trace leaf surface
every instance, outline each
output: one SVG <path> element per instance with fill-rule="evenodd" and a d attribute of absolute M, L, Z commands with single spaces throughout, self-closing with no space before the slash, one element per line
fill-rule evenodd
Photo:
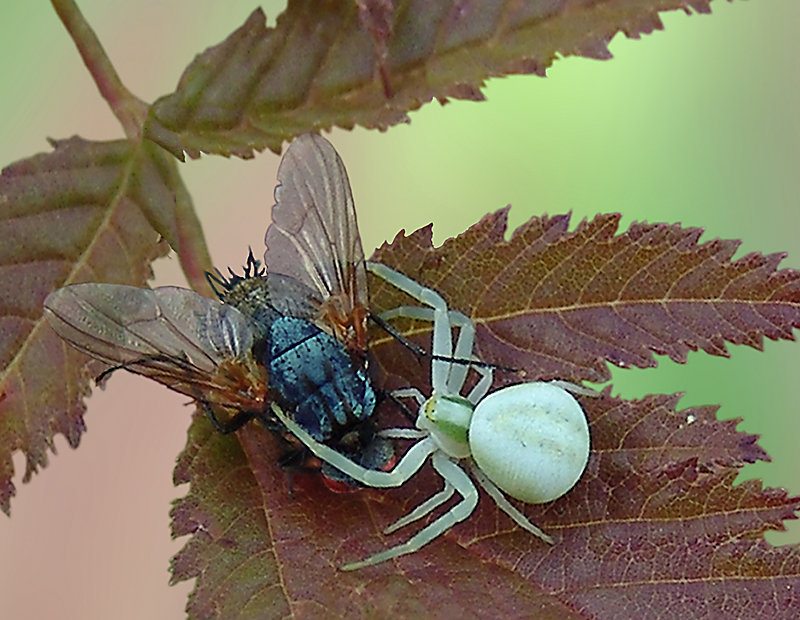
<path fill-rule="evenodd" d="M 506 242 L 506 209 L 490 214 L 459 237 L 433 249 L 430 226 L 407 236 L 399 234 L 391 245 L 379 249 L 373 259 L 416 277 L 442 294 L 450 306 L 467 313 L 477 325 L 479 355 L 485 360 L 523 370 L 526 380 L 549 379 L 604 381 L 611 379 L 605 361 L 624 367 L 655 367 L 655 352 L 685 364 L 688 351 L 700 349 L 713 355 L 727 356 L 726 342 L 762 349 L 763 338 L 794 339 L 793 328 L 800 326 L 800 271 L 776 268 L 784 255 L 749 254 L 732 262 L 739 241 L 716 239 L 699 244 L 701 229 L 662 224 L 634 223 L 625 233 L 617 234 L 619 214 L 599 215 L 569 231 L 569 215 L 534 218 L 516 230 Z M 410 302 L 385 283 L 372 280 L 372 302 L 379 310 Z M 428 334 L 431 326 L 420 322 L 406 332 Z M 383 335 L 374 345 L 379 348 L 388 338 Z"/>
<path fill-rule="evenodd" d="M 272 536 L 265 514 L 264 501 L 252 470 L 235 436 L 217 433 L 202 413 L 196 413 L 190 430 L 186 447 L 178 459 L 173 477 L 176 485 L 191 482 L 191 489 L 185 497 L 175 502 L 171 512 L 173 536 L 192 535 L 191 539 L 172 561 L 173 582 L 197 577 L 196 586 L 186 607 L 190 618 L 257 618 L 286 616 L 288 605 L 283 594 L 282 579 L 273 547 Z M 252 425 L 253 441 L 263 441 L 266 431 Z"/>
<path fill-rule="evenodd" d="M 220 44 L 201 53 L 186 69 L 175 92 L 162 98 L 152 106 L 144 134 L 182 159 L 184 151 L 194 158 L 202 152 L 252 157 L 253 151 L 268 148 L 278 152 L 283 141 L 306 132 L 337 126 L 351 129 L 355 125 L 382 129 L 407 120 L 406 113 L 436 98 L 443 102 L 448 98 L 482 100 L 481 88 L 488 77 L 517 73 L 543 74 L 557 56 L 577 55 L 601 59 L 612 57 L 606 45 L 618 31 L 635 38 L 663 27 L 658 12 L 677 9 L 710 12 L 708 0 L 606 0 L 602 2 L 534 0 L 526 3 L 419 0 L 401 3 L 381 2 L 320 3 L 313 0 L 291 0 L 274 28 L 266 28 L 264 12 L 257 8 L 240 28 Z"/>
<path fill-rule="evenodd" d="M 557 542 L 551 547 L 515 526 L 484 494 L 472 516 L 417 553 L 351 573 L 341 573 L 337 567 L 407 539 L 414 525 L 386 537 L 381 530 L 442 487 L 441 482 L 428 465 L 400 489 L 369 489 L 346 495 L 330 493 L 315 474 L 294 473 L 290 493 L 285 472 L 276 463 L 281 451 L 274 436 L 252 425 L 238 432 L 258 492 L 211 494 L 206 501 L 229 501 L 231 518 L 218 526 L 232 540 L 265 534 L 267 552 L 250 553 L 250 542 L 233 544 L 228 551 L 208 540 L 205 522 L 186 548 L 200 546 L 212 558 L 217 553 L 240 557 L 268 556 L 261 585 L 245 579 L 248 600 L 261 602 L 264 617 L 283 617 L 287 609 L 295 617 L 403 617 L 435 610 L 436 616 L 577 618 L 625 616 L 795 618 L 800 612 L 800 550 L 795 546 L 773 548 L 763 538 L 764 531 L 779 528 L 800 509 L 800 499 L 750 481 L 733 485 L 741 465 L 768 458 L 753 436 L 735 431 L 739 420 L 716 420 L 716 406 L 678 409 L 679 395 L 653 395 L 631 402 L 612 395 L 610 386 L 598 398 L 580 397 L 591 426 L 592 451 L 586 472 L 574 490 L 548 505 L 516 505 Z M 599 313 L 618 306 L 620 298 L 656 304 L 656 286 L 625 285 L 613 272 L 604 276 L 602 287 L 588 285 L 623 247 L 629 255 L 651 258 L 620 261 L 629 274 L 637 273 L 636 265 L 660 265 L 651 275 L 672 280 L 661 288 L 661 303 L 669 307 L 671 290 L 705 291 L 706 299 L 693 299 L 701 309 L 735 290 L 736 316 L 765 315 L 776 305 L 786 323 L 775 322 L 775 334 L 791 333 L 795 272 L 775 270 L 778 259 L 752 256 L 730 262 L 735 243 L 725 242 L 696 243 L 699 232 L 662 225 L 637 225 L 615 236 L 617 216 L 599 216 L 569 232 L 567 217 L 534 218 L 505 240 L 505 212 L 488 217 L 439 248 L 431 247 L 429 228 L 398 237 L 373 256 L 406 272 L 443 293 L 451 306 L 469 312 L 478 322 L 481 357 L 494 361 L 511 346 L 519 350 L 513 361 L 535 357 L 521 368 L 539 379 L 537 350 L 525 339 L 497 341 L 491 321 L 521 321 L 525 328 L 509 329 L 510 335 L 548 332 L 534 321 L 538 316 L 579 309 L 583 303 Z M 385 378 L 381 384 L 428 385 L 429 366 L 377 332 L 372 348 Z M 564 331 L 552 357 L 573 381 L 604 368 L 601 355 L 618 350 L 606 343 L 590 355 L 580 348 L 588 338 L 569 348 L 572 333 Z M 200 581 L 193 599 L 212 593 L 220 599 L 239 587 L 227 574 L 224 579 Z M 379 309 L 408 301 L 374 280 L 370 300 Z M 410 336 L 427 347 L 431 338 L 421 324 L 405 324 Z M 555 293 L 520 295 L 527 285 L 526 275 Z M 646 360 L 648 343 L 621 333 L 621 337 Z M 678 329 L 664 331 L 659 343 L 677 350 Z M 514 291 L 498 309 L 487 300 L 502 288 Z M 231 473 L 198 468 L 197 476 L 225 479 Z M 707 285 L 681 288 L 677 282 L 693 282 L 699 268 Z M 763 323 L 742 326 L 755 343 Z M 381 409 L 382 426 L 398 423 L 390 410 Z M 235 617 L 218 606 L 214 617 Z M 709 342 L 715 335 L 695 328 Z M 192 478 L 192 486 L 209 484 L 202 479 Z M 671 253 L 677 267 L 666 270 Z M 175 572 L 176 580 L 194 575 Z"/>
<path fill-rule="evenodd" d="M 174 162 L 154 146 L 134 148 L 126 141 L 92 143 L 76 137 L 54 143 L 55 151 L 15 163 L 3 170 L 0 183 L 0 318 L 0 507 L 8 513 L 14 492 L 12 454 L 19 449 L 27 456 L 25 480 L 47 463 L 47 449 L 54 450 L 53 435 L 63 434 L 71 446 L 76 447 L 83 431 L 84 398 L 88 393 L 89 377 L 98 374 L 100 366 L 62 341 L 45 323 L 42 316 L 42 301 L 52 289 L 82 281 L 118 282 L 142 286 L 151 275 L 150 262 L 167 251 L 158 234 L 175 239 L 173 176 Z"/>

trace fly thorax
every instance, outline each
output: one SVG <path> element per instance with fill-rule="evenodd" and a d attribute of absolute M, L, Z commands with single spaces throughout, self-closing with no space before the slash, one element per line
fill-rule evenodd
<path fill-rule="evenodd" d="M 223 302 L 231 305 L 253 320 L 258 339 L 265 339 L 272 323 L 281 316 L 270 304 L 270 296 L 266 277 L 254 276 L 246 278 L 240 278 L 233 280 L 227 292 L 222 299 Z"/>
<path fill-rule="evenodd" d="M 434 394 L 422 407 L 422 414 L 417 423 L 418 428 L 429 431 L 434 440 L 445 453 L 454 458 L 464 458 L 470 455 L 470 450 L 468 442 L 468 432 L 474 407 L 467 399 L 454 395 L 440 395 Z"/>

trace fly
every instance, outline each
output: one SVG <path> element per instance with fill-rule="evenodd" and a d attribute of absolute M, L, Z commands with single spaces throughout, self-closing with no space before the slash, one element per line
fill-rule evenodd
<path fill-rule="evenodd" d="M 289 146 L 281 161 L 263 265 L 250 254 L 243 275 L 208 274 L 209 280 L 223 303 L 202 297 L 193 291 L 176 287 L 148 289 L 122 285 L 91 283 L 71 285 L 52 292 L 44 302 L 44 315 L 56 332 L 74 347 L 112 366 L 106 373 L 120 368 L 149 377 L 196 400 L 220 432 L 233 432 L 254 417 L 290 439 L 288 432 L 267 407 L 273 399 L 310 435 L 369 468 L 389 466 L 394 456 L 390 442 L 376 436 L 372 419 L 378 398 L 369 376 L 366 330 L 368 299 L 365 264 L 349 182 L 342 161 L 330 143 L 320 136 L 310 134 L 299 137 Z M 324 464 L 323 471 L 334 484 L 350 480 Z"/>
<path fill-rule="evenodd" d="M 264 266 L 250 254 L 242 275 L 209 274 L 209 280 L 222 301 L 254 319 L 256 335 L 255 357 L 268 371 L 271 397 L 310 435 L 372 468 L 388 466 L 394 455 L 390 442 L 376 436 L 372 418 L 378 400 L 368 372 L 367 319 L 369 313 L 366 269 L 352 195 L 344 164 L 328 140 L 310 133 L 293 141 L 280 163 L 271 223 L 266 232 Z M 340 482 L 344 477 L 324 463 L 323 471 L 330 480 Z"/>
<path fill-rule="evenodd" d="M 262 415 L 268 403 L 266 369 L 253 358 L 254 335 L 251 320 L 235 308 L 201 296 L 191 290 L 175 287 L 148 289 L 116 284 L 81 283 L 54 290 L 44 301 L 44 315 L 58 335 L 77 349 L 109 365 L 98 381 L 112 371 L 121 368 L 148 377 L 196 400 L 221 432 L 232 432 L 248 420 L 240 415 L 245 411 L 250 418 Z M 216 411 L 227 411 L 228 422 L 219 422 Z"/>

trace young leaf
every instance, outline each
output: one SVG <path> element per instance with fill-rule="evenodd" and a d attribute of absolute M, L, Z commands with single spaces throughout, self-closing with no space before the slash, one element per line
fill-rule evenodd
<path fill-rule="evenodd" d="M 82 418 L 89 377 L 98 373 L 100 366 L 59 339 L 42 318 L 42 302 L 48 293 L 58 287 L 81 281 L 116 282 L 143 285 L 151 275 L 150 262 L 168 250 L 161 237 L 174 238 L 175 175 L 170 172 L 176 164 L 154 146 L 135 148 L 125 141 L 94 143 L 75 138 L 54 143 L 55 151 L 26 159 L 6 168 L 0 178 L 0 202 L 3 206 L 0 233 L 4 241 L 0 253 L 0 289 L 9 293 L 0 296 L 0 369 L 0 498 L 0 508 L 8 513 L 10 498 L 14 495 L 12 453 L 21 449 L 27 458 L 25 481 L 40 467 L 47 465 L 47 448 L 53 449 L 53 435 L 61 432 L 73 447 L 77 445 L 84 427 Z"/>
<path fill-rule="evenodd" d="M 435 98 L 443 102 L 448 98 L 482 100 L 481 88 L 488 77 L 517 73 L 543 74 L 557 56 L 577 55 L 603 59 L 612 57 L 606 45 L 618 31 L 633 38 L 663 27 L 657 13 L 675 9 L 710 12 L 708 0 L 609 0 L 601 3 L 536 1 L 524 3 L 467 3 L 451 0 L 414 2 L 392 7 L 391 3 L 365 2 L 318 3 L 312 0 L 291 0 L 274 29 L 266 29 L 264 13 L 258 8 L 238 30 L 218 45 L 203 52 L 186 69 L 175 92 L 158 100 L 151 109 L 144 135 L 182 158 L 184 152 L 195 158 L 202 152 L 249 157 L 266 147 L 278 152 L 283 141 L 303 133 L 336 126 L 382 128 L 407 120 L 406 113 Z"/>
<path fill-rule="evenodd" d="M 349 495 L 330 494 L 315 475 L 294 474 L 291 497 L 285 475 L 275 463 L 280 451 L 265 430 L 251 426 L 238 434 L 258 486 L 264 513 L 254 510 L 253 490 L 249 487 L 242 500 L 225 488 L 232 464 L 220 461 L 215 472 L 199 466 L 197 474 L 220 481 L 214 487 L 232 505 L 224 514 L 241 516 L 214 523 L 228 546 L 215 543 L 206 518 L 186 549 L 200 547 L 219 564 L 253 556 L 248 543 L 235 542 L 268 529 L 263 581 L 257 588 L 247 579 L 240 588 L 225 570 L 200 581 L 193 599 L 209 596 L 260 601 L 262 614 L 288 609 L 297 616 L 321 615 L 366 616 L 378 613 L 405 616 L 436 608 L 444 616 L 460 611 L 476 616 L 598 617 L 642 614 L 655 604 L 667 614 L 685 613 L 688 601 L 693 617 L 795 618 L 800 611 L 800 550 L 796 547 L 772 548 L 762 534 L 796 515 L 800 500 L 752 481 L 733 486 L 740 466 L 768 458 L 753 436 L 735 431 L 738 420 L 717 421 L 715 406 L 677 410 L 679 396 L 652 395 L 633 402 L 612 396 L 608 387 L 597 398 L 579 397 L 591 425 L 592 451 L 586 473 L 571 492 L 552 503 L 534 506 L 516 503 L 529 518 L 557 541 L 552 547 L 519 528 L 484 495 L 472 517 L 420 551 L 348 574 L 336 568 L 399 542 L 415 529 L 386 536 L 381 530 L 442 487 L 441 480 L 426 467 L 398 490 L 369 489 Z M 775 282 L 793 283 L 797 272 L 773 270 L 777 261 L 729 261 L 732 243 L 696 244 L 697 232 L 661 225 L 637 225 L 617 236 L 615 216 L 601 216 L 569 232 L 566 217 L 534 218 L 505 241 L 505 211 L 488 217 L 439 248 L 431 247 L 428 227 L 380 248 L 373 258 L 402 269 L 443 293 L 452 307 L 470 311 L 477 320 L 491 291 L 507 289 L 503 317 L 529 322 L 537 335 L 536 317 L 585 303 L 597 313 L 607 306 L 618 310 L 619 298 L 669 305 L 670 296 L 645 287 L 626 289 L 612 271 L 597 288 L 587 285 L 616 250 L 639 256 L 622 261 L 631 275 L 662 258 L 656 275 L 668 279 L 663 291 L 685 290 L 674 284 L 692 279 L 701 264 L 705 282 L 730 278 L 723 290 L 735 290 L 742 310 L 797 307 L 789 285 L 784 292 Z M 387 385 L 429 385 L 429 361 L 416 359 L 395 339 L 373 339 L 376 361 L 387 373 Z M 521 336 L 496 346 L 491 317 L 482 321 L 478 336 L 482 357 L 492 362 L 512 345 L 522 348 L 515 362 L 535 353 Z M 582 338 L 572 347 L 568 331 L 552 356 L 566 369 L 605 368 L 595 357 L 586 365 Z M 405 301 L 390 288 L 373 283 L 370 301 L 379 309 Z M 556 293 L 536 295 L 534 289 L 513 307 L 529 272 Z M 429 347 L 430 335 L 413 323 L 407 332 Z M 664 330 L 663 346 L 674 347 L 684 332 Z M 725 295 L 708 285 L 704 302 L 712 306 Z M 645 346 L 621 331 L 620 338 L 638 348 Z M 537 379 L 535 362 L 520 366 Z M 682 269 L 666 270 L 670 254 Z M 228 617 L 217 604 L 214 617 Z M 392 425 L 382 409 L 382 425 Z M 526 335 L 528 327 L 507 332 Z M 582 280 L 574 279 L 585 270 L 591 273 Z M 193 476 L 192 486 L 207 483 Z"/>

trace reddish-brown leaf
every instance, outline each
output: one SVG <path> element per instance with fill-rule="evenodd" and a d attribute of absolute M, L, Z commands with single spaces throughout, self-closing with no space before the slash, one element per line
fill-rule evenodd
<path fill-rule="evenodd" d="M 685 363 L 688 351 L 700 349 L 714 355 L 728 355 L 724 342 L 762 348 L 763 335 L 771 339 L 794 339 L 792 329 L 800 325 L 800 271 L 776 268 L 784 255 L 749 254 L 732 262 L 739 241 L 716 239 L 699 244 L 702 230 L 675 225 L 635 223 L 623 234 L 616 234 L 620 215 L 599 215 L 569 231 L 569 215 L 533 218 L 505 240 L 507 209 L 489 215 L 458 237 L 433 249 L 430 226 L 407 236 L 399 234 L 391 245 L 380 248 L 373 258 L 413 276 L 440 292 L 451 306 L 469 314 L 478 329 L 478 351 L 483 359 L 522 370 L 527 380 L 559 378 L 577 381 L 607 381 L 610 377 L 605 361 L 621 366 L 655 367 L 654 353 L 664 354 L 676 361 Z M 373 280 L 371 290 L 378 310 L 409 302 L 387 284 Z M 409 336 L 421 331 L 427 336 L 431 325 L 422 323 L 409 328 Z M 384 336 L 375 341 L 377 349 L 389 340 Z"/>
<path fill-rule="evenodd" d="M 172 560 L 172 582 L 196 578 L 196 586 L 186 607 L 190 618 L 260 618 L 286 616 L 289 606 L 283 591 L 281 571 L 273 549 L 272 532 L 265 515 L 264 500 L 251 468 L 235 436 L 224 436 L 214 430 L 203 414 L 198 413 L 190 429 L 187 445 L 177 461 L 174 477 L 175 485 L 191 482 L 191 489 L 185 497 L 175 502 L 171 512 L 173 536 L 193 535 L 186 545 Z M 253 425 L 249 430 L 255 442 L 268 432 Z"/>
<path fill-rule="evenodd" d="M 586 475 L 566 497 L 545 506 L 525 506 L 525 513 L 557 540 L 552 548 L 514 526 L 485 496 L 470 519 L 418 553 L 353 573 L 342 573 L 335 567 L 399 541 L 406 533 L 385 537 L 381 530 L 441 485 L 426 469 L 400 489 L 340 495 L 330 493 L 314 475 L 295 474 L 290 497 L 286 475 L 275 463 L 279 454 L 273 436 L 255 426 L 240 432 L 249 468 L 231 442 L 213 434 L 203 421 L 179 463 L 176 482 L 192 481 L 192 492 L 173 510 L 176 534 L 194 532 L 194 537 L 174 562 L 175 579 L 200 578 L 190 603 L 190 617 L 283 617 L 288 609 L 297 617 L 372 617 L 376 614 L 405 616 L 436 608 L 444 618 L 461 609 L 465 617 L 529 616 L 556 618 L 651 614 L 654 600 L 667 616 L 682 612 L 683 617 L 715 617 L 792 618 L 800 611 L 800 554 L 796 548 L 773 549 L 761 537 L 766 529 L 781 529 L 781 520 L 792 517 L 800 501 L 752 482 L 732 486 L 738 466 L 765 456 L 753 437 L 734 431 L 736 421 L 716 421 L 714 407 L 675 411 L 677 397 L 653 396 L 632 403 L 605 395 L 583 401 L 591 424 L 594 446 Z"/>
<path fill-rule="evenodd" d="M 266 28 L 264 13 L 258 8 L 239 29 L 220 44 L 201 53 L 185 71 L 175 92 L 160 99 L 152 106 L 144 134 L 179 157 L 197 157 L 202 152 L 251 157 L 254 151 L 269 148 L 278 152 L 282 142 L 303 133 L 336 126 L 350 128 L 357 124 L 370 128 L 383 128 L 407 120 L 406 113 L 435 98 L 443 102 L 449 97 L 482 101 L 481 89 L 486 78 L 513 73 L 543 74 L 557 56 L 578 55 L 601 59 L 612 57 L 606 45 L 618 31 L 631 38 L 662 28 L 658 13 L 667 10 L 709 12 L 709 0 L 606 0 L 602 2 L 536 0 L 522 3 L 427 0 L 401 4 L 379 1 L 320 3 L 314 0 L 291 0 L 274 29 Z"/>
<path fill-rule="evenodd" d="M 220 479 L 215 492 L 182 500 L 197 514 L 230 516 L 195 518 L 200 527 L 179 527 L 179 533 L 197 531 L 188 546 L 193 557 L 208 557 L 226 565 L 225 575 L 247 573 L 246 563 L 257 555 L 265 575 L 259 584 L 245 578 L 244 592 L 228 593 L 237 583 L 207 569 L 192 600 L 215 617 L 252 617 L 222 600 L 258 601 L 264 616 L 339 617 L 409 616 L 435 610 L 439 616 L 568 618 L 625 616 L 795 618 L 800 612 L 800 550 L 796 547 L 772 548 L 762 536 L 796 514 L 800 500 L 752 481 L 732 484 L 741 465 L 768 458 L 753 436 L 735 431 L 738 420 L 717 421 L 715 406 L 677 410 L 678 396 L 651 395 L 639 401 L 625 401 L 606 390 L 597 398 L 580 397 L 592 429 L 592 452 L 586 473 L 573 490 L 555 502 L 540 506 L 520 505 L 528 517 L 556 539 L 553 547 L 521 530 L 484 495 L 470 518 L 419 552 L 348 574 L 336 568 L 406 539 L 415 527 L 385 537 L 381 530 L 442 486 L 428 466 L 398 490 L 369 489 L 349 495 L 332 494 L 314 474 L 294 474 L 291 497 L 274 437 L 254 425 L 239 433 L 257 492 L 249 485 L 241 500 L 227 489 L 223 458 L 214 472 L 204 465 L 179 479 L 203 487 L 208 477 Z M 729 303 L 763 317 L 782 307 L 786 325 L 773 320 L 774 334 L 790 333 L 796 272 L 774 270 L 777 260 L 751 256 L 732 263 L 733 242 L 695 243 L 699 232 L 662 225 L 638 225 L 615 237 L 616 216 L 601 216 L 569 232 L 566 217 L 533 219 L 506 241 L 504 212 L 488 217 L 440 248 L 431 248 L 428 229 L 398 238 L 375 256 L 439 290 L 453 307 L 470 312 L 479 323 L 479 348 L 484 358 L 494 360 L 511 346 L 521 348 L 511 360 L 536 379 L 547 375 L 537 371 L 537 349 L 532 349 L 533 361 L 526 361 L 527 340 L 508 339 L 498 347 L 492 321 L 520 321 L 530 321 L 533 332 L 547 331 L 552 320 L 537 325 L 538 314 L 573 312 L 586 300 L 591 311 L 619 310 L 620 301 L 657 304 L 657 287 L 633 287 L 630 282 L 673 278 L 662 291 L 691 291 L 698 306 Z M 429 366 L 412 358 L 398 342 L 377 336 L 374 352 L 389 384 L 428 385 Z M 568 329 L 551 357 L 566 369 L 604 369 L 603 362 L 582 352 L 583 338 L 573 348 Z M 372 302 L 379 309 L 404 301 L 389 288 L 373 281 Z M 724 335 L 675 328 L 664 332 L 659 346 L 677 348 L 669 334 L 692 332 L 692 343 Z M 536 273 L 551 294 L 523 294 Z M 428 346 L 430 336 L 421 325 L 410 324 L 409 333 Z M 648 342 L 628 337 L 628 348 L 649 356 Z M 490 297 L 499 290 L 508 291 L 495 311 Z M 742 328 L 757 338 L 761 323 L 749 327 L 745 317 Z M 175 572 L 176 580 L 198 575 L 197 569 Z M 229 511 L 207 504 L 220 501 L 234 503 Z M 595 353 L 599 358 L 614 347 L 606 343 Z M 603 277 L 605 289 L 590 286 L 594 278 Z M 669 309 L 672 297 L 662 293 L 659 301 Z M 240 481 L 242 466 L 237 458 L 234 477 Z M 268 541 L 255 553 L 257 537 Z M 601 276 L 603 265 L 618 268 Z M 581 380 L 582 373 L 559 375 Z M 621 253 L 627 258 L 619 264 L 613 258 Z M 625 269 L 628 278 L 613 277 Z"/>
<path fill-rule="evenodd" d="M 193 534 L 182 551 L 173 559 L 173 581 L 198 578 L 187 608 L 190 618 L 286 618 L 288 610 L 297 618 L 333 617 L 352 618 L 381 617 L 394 613 L 404 618 L 431 610 L 434 600 L 442 618 L 451 616 L 466 605 L 478 610 L 486 605 L 510 616 L 522 610 L 539 610 L 543 618 L 579 617 L 555 598 L 547 598 L 505 568 L 489 564 L 477 571 L 471 560 L 465 564 L 460 545 L 444 541 L 445 552 L 434 552 L 426 580 L 419 583 L 389 566 L 376 577 L 363 572 L 358 578 L 339 572 L 336 566 L 360 548 L 359 538 L 376 542 L 378 525 L 365 511 L 365 494 L 331 494 L 314 475 L 294 473 L 291 481 L 276 462 L 280 453 L 274 436 L 255 424 L 238 433 L 248 458 L 246 462 L 236 441 L 216 434 L 202 417 L 192 425 L 189 444 L 177 463 L 175 483 L 192 482 L 190 494 L 175 503 L 172 513 L 174 535 Z M 370 491 L 377 502 L 400 510 L 396 499 Z"/>
<path fill-rule="evenodd" d="M 158 234 L 174 236 L 174 196 L 171 171 L 175 164 L 155 147 L 135 148 L 125 141 L 93 143 L 76 138 L 54 143 L 54 152 L 35 156 L 7 167 L 0 178 L 0 239 L 0 371 L 0 508 L 8 513 L 14 492 L 12 454 L 20 449 L 27 458 L 25 480 L 47 463 L 47 448 L 53 450 L 53 436 L 61 432 L 73 447 L 78 444 L 83 428 L 84 397 L 88 394 L 89 376 L 98 372 L 97 364 L 65 343 L 43 322 L 42 303 L 48 292 L 63 285 L 83 281 L 123 282 L 142 286 L 151 274 L 150 262 L 167 251 Z"/>

